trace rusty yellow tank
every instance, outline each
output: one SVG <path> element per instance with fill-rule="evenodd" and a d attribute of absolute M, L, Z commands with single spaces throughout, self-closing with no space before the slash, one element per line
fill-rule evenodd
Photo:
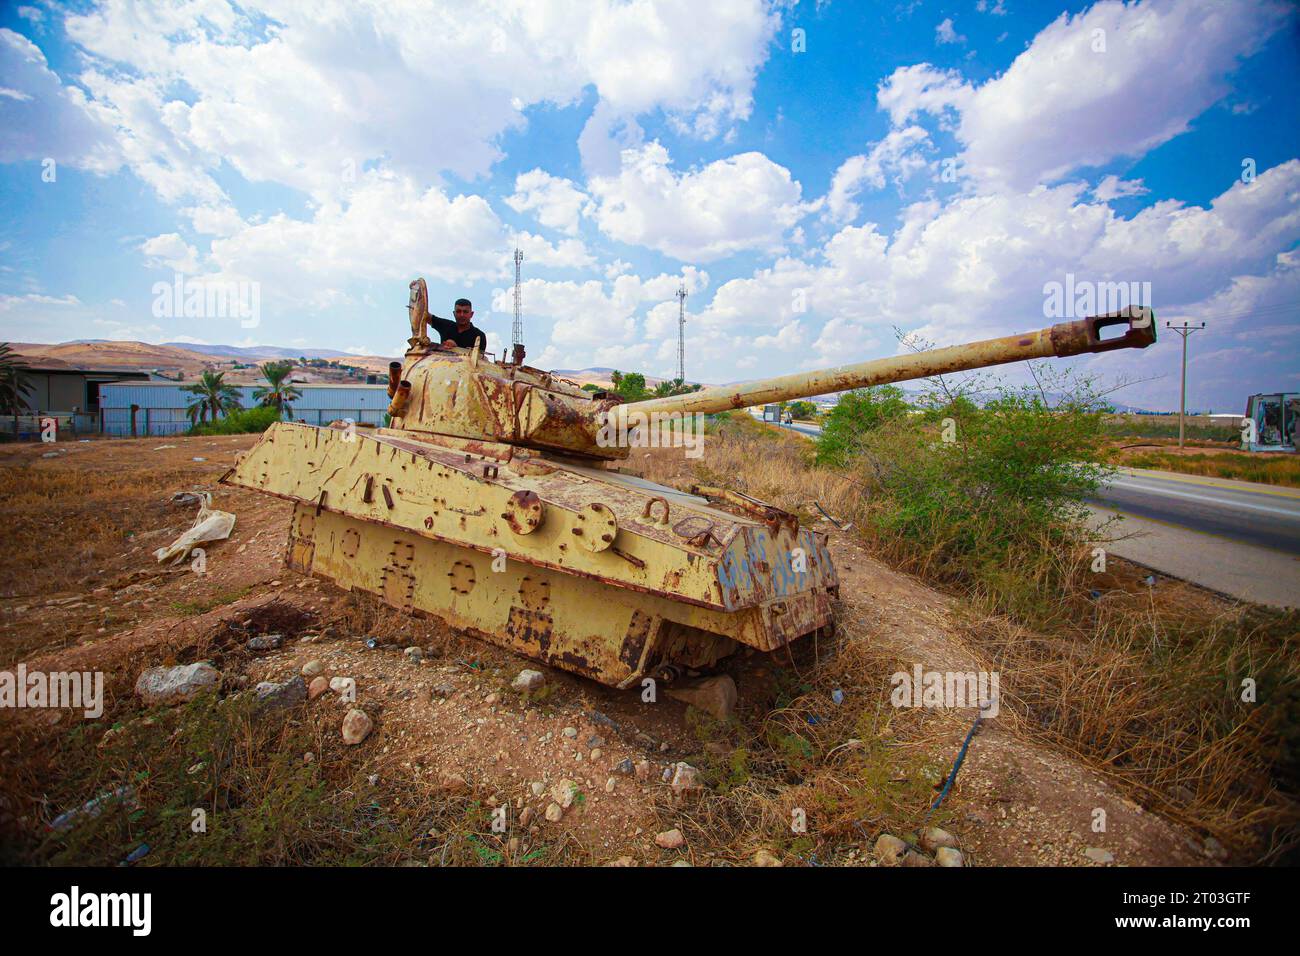
<path fill-rule="evenodd" d="M 616 394 L 587 392 L 544 371 L 470 350 L 444 351 L 427 338 L 427 296 L 423 279 L 411 283 L 409 346 L 403 362 L 390 367 L 390 424 L 382 428 L 275 423 L 222 481 L 294 502 L 285 562 L 295 570 L 371 593 L 404 612 L 429 616 L 548 664 L 623 688 L 646 676 L 670 678 L 682 668 L 707 668 L 744 646 L 771 652 L 805 635 L 833 627 L 832 603 L 839 585 L 823 533 L 801 528 L 793 515 L 733 491 L 701 488 L 690 494 L 610 470 L 642 436 L 671 416 L 715 412 L 1028 359 L 1147 346 L 1156 339 L 1151 310 L 1134 308 L 1019 335 L 624 405 Z M 1126 325 L 1123 334 L 1102 340 L 1103 327 Z"/>

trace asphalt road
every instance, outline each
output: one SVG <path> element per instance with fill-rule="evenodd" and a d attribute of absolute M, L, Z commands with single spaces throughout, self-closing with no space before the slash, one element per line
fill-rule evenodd
<path fill-rule="evenodd" d="M 1136 469 L 1122 469 L 1096 497 L 1095 503 L 1122 514 L 1178 526 L 1249 544 L 1273 549 L 1294 556 L 1300 555 L 1300 490 L 1238 481 Z"/>
<path fill-rule="evenodd" d="M 1162 572 L 1243 600 L 1283 607 L 1300 607 L 1300 490 L 1231 480 L 1128 468 L 1122 469 L 1091 501 L 1096 526 L 1116 518 L 1106 529 L 1107 535 L 1119 538 L 1106 546 L 1109 552 Z M 820 431 L 818 425 L 796 423 L 780 426 L 814 438 Z"/>
<path fill-rule="evenodd" d="M 1124 468 L 1094 499 L 1094 516 L 1098 523 L 1115 516 L 1121 518 L 1106 530 L 1123 538 L 1107 545 L 1109 552 L 1168 574 L 1244 600 L 1281 607 L 1300 607 L 1300 490 L 1231 480 Z"/>

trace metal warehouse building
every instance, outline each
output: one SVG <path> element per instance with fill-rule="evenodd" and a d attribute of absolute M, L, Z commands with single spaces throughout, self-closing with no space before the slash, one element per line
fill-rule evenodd
<path fill-rule="evenodd" d="M 99 397 L 104 435 L 128 436 L 132 434 L 132 408 L 135 407 L 135 434 L 139 436 L 180 434 L 188 430 L 191 424 L 186 408 L 197 396 L 183 390 L 184 383 L 155 382 L 108 384 L 99 386 Z M 381 425 L 389 402 L 385 385 L 326 385 L 296 384 L 303 396 L 291 403 L 292 419 L 314 425 L 323 425 L 337 419 L 351 419 L 357 422 Z M 258 405 L 252 394 L 258 385 L 235 385 L 245 409 Z"/>

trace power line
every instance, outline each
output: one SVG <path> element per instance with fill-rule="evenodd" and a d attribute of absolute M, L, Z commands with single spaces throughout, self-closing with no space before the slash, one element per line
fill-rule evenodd
<path fill-rule="evenodd" d="M 1205 329 L 1205 323 L 1201 322 L 1199 326 L 1193 326 L 1185 323 L 1181 326 L 1175 326 L 1167 322 L 1166 327 L 1178 333 L 1182 338 L 1182 368 L 1180 398 L 1179 429 L 1179 449 L 1184 447 L 1184 428 L 1186 388 L 1187 351 L 1187 340 L 1192 333 Z"/>

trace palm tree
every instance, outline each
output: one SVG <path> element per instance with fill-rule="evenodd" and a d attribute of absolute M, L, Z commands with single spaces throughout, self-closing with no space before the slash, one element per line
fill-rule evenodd
<path fill-rule="evenodd" d="M 16 415 L 32 412 L 24 396 L 34 389 L 21 375 L 28 369 L 21 363 L 20 357 L 15 354 L 8 343 L 0 343 L 0 413 Z"/>
<path fill-rule="evenodd" d="M 268 384 L 264 387 L 255 388 L 252 397 L 264 406 L 275 406 L 279 411 L 282 418 L 286 413 L 292 416 L 292 409 L 289 403 L 302 397 L 302 392 L 287 380 L 294 365 L 290 360 L 278 362 L 268 362 L 261 366 L 262 373 Z"/>
<path fill-rule="evenodd" d="M 665 397 L 683 394 L 700 390 L 701 385 L 687 385 L 680 377 L 662 381 L 655 386 L 654 397 Z"/>
<path fill-rule="evenodd" d="M 239 392 L 237 388 L 224 382 L 224 373 L 205 371 L 198 382 L 182 387 L 182 391 L 191 393 L 197 396 L 186 408 L 192 423 L 203 423 L 210 412 L 214 422 L 221 414 L 241 409 L 242 405 Z"/>

